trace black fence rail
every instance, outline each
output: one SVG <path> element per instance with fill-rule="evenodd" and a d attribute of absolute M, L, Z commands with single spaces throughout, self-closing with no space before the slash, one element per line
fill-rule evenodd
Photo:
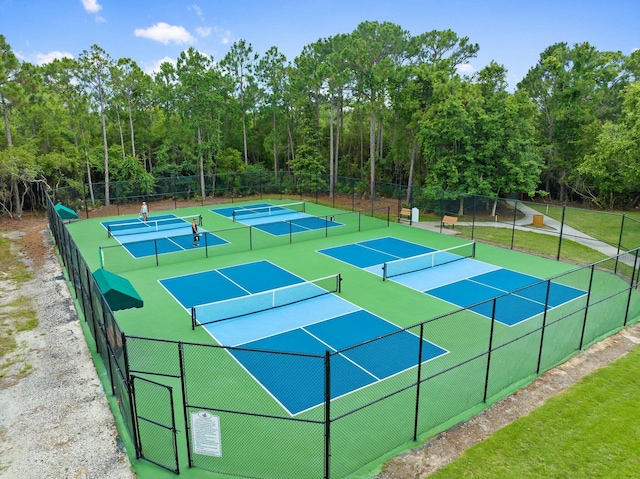
<path fill-rule="evenodd" d="M 510 328 L 499 326 L 495 313 L 500 297 L 486 302 L 493 315 L 481 320 L 469 307 L 426 320 L 417 312 L 414 325 L 342 350 L 321 355 L 288 353 L 127 336 L 119 326 L 68 230 L 48 199 L 49 224 L 81 315 L 91 333 L 109 378 L 110 394 L 115 395 L 127 434 L 134 445 L 137 457 L 179 474 L 181 460 L 189 466 L 240 477 L 286 478 L 292 477 L 343 478 L 399 446 L 440 432 L 450 420 L 467 416 L 514 391 L 603 338 L 638 320 L 640 309 L 638 279 L 640 272 L 637 247 L 540 282 L 538 286 L 547 289 L 544 312 Z M 315 407 L 294 415 L 275 404 L 263 401 L 266 392 L 247 377 L 247 383 L 240 393 L 226 386 L 229 376 L 238 372 L 238 363 L 230 358 L 241 354 L 248 360 L 269 364 L 277 354 L 295 356 L 293 376 L 304 377 L 319 399 Z M 376 358 L 394 336 L 408 333 L 420 339 L 413 349 L 403 352 L 415 358 L 411 366 L 388 379 L 339 398 L 331 395 L 344 379 L 335 364 L 345 355 L 355 350 Z M 423 343 L 437 337 L 439 344 L 467 344 L 431 361 L 423 362 Z M 555 307 L 548 300 L 552 284 L 564 285 L 584 292 L 576 299 Z M 203 423 L 212 431 L 224 424 L 225 454 L 214 439 L 204 447 L 193 440 Z M 182 406 L 182 411 L 173 411 L 174 402 Z M 180 388 L 176 398 L 171 387 Z M 464 340 L 473 334 L 474 342 Z"/>
<path fill-rule="evenodd" d="M 353 211 L 370 211 L 372 216 L 376 216 L 387 207 L 391 217 L 400 221 L 403 209 L 418 208 L 421 223 L 442 229 L 442 218 L 447 215 L 457 217 L 456 232 L 473 240 L 505 244 L 512 249 L 523 249 L 560 260 L 575 257 L 570 251 L 570 243 L 587 243 L 603 252 L 601 257 L 609 257 L 618 253 L 631 251 L 640 244 L 640 221 L 626 214 L 611 213 L 517 199 L 501 198 L 447 191 L 421 186 L 411 186 L 380 182 L 374 184 L 375 196 L 371 196 L 369 182 L 363 179 L 336 177 L 333 193 L 329 190 L 330 179 L 328 175 L 307 175 L 281 171 L 276 174 L 270 172 L 206 175 L 202 179 L 198 176 L 157 178 L 152 181 L 127 181 L 111 182 L 109 188 L 111 206 L 104 206 L 105 185 L 101 183 L 93 184 L 91 192 L 87 186 L 58 188 L 49 192 L 51 200 L 73 208 L 86 218 L 137 212 L 142 201 L 151 202 L 151 208 L 166 209 L 261 199 L 296 199 L 313 202 Z M 529 232 L 542 233 L 554 239 L 544 242 L 536 242 L 535 248 L 530 248 L 532 241 Z M 583 264 L 590 264 L 596 260 L 591 255 Z M 201 195 L 201 181 L 204 182 L 205 194 Z M 496 239 L 496 227 L 500 228 L 501 233 Z"/>
<path fill-rule="evenodd" d="M 247 225 L 241 225 L 231 228 L 209 231 L 201 236 L 199 248 L 170 253 L 159 253 L 160 249 L 158 245 L 163 239 L 152 239 L 124 244 L 119 244 L 100 247 L 100 258 L 102 267 L 116 273 L 130 270 L 169 264 L 202 258 L 208 258 L 210 254 L 221 255 L 260 249 L 318 239 L 388 227 L 390 223 L 390 207 L 381 207 L 373 210 L 359 211 L 348 211 L 326 216 L 322 216 L 315 218 L 324 222 L 324 227 L 297 233 L 293 221 L 281 221 L 289 233 L 276 236 L 265 232 L 258 227 Z M 127 247 L 136 246 L 137 243 L 152 245 L 153 255 L 138 258 L 133 262 Z M 182 235 L 172 235 L 173 238 L 179 240 L 183 235 L 187 244 L 191 242 L 192 232 Z M 211 234 L 217 241 L 213 244 L 208 243 Z M 338 223 L 340 228 L 330 227 Z"/>

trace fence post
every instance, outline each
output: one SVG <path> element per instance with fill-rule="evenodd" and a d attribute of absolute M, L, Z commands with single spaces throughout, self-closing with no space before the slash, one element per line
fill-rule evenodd
<path fill-rule="evenodd" d="M 488 386 L 489 380 L 491 359 L 492 345 L 494 332 L 497 298 L 492 299 L 492 312 L 490 333 L 488 349 L 487 358 L 487 363 L 485 379 L 485 384 L 483 398 L 483 402 L 486 403 L 488 394 Z"/>
<path fill-rule="evenodd" d="M 636 274 L 636 270 L 638 265 L 638 253 L 639 249 L 636 249 L 635 252 L 634 263 L 631 276 L 629 291 L 625 313 L 625 316 L 623 326 L 627 326 L 628 317 L 631 299 L 632 294 L 634 287 L 634 283 Z"/>
<path fill-rule="evenodd" d="M 330 479 L 330 459 L 331 455 L 330 432 L 331 421 L 330 406 L 331 397 L 330 360 L 331 356 L 329 350 L 326 349 L 324 363 L 325 375 L 324 379 L 325 385 L 325 394 L 324 400 L 325 404 L 324 431 L 325 440 L 324 445 L 325 449 L 324 454 L 324 479 Z"/>
<path fill-rule="evenodd" d="M 183 409 L 185 428 L 185 434 L 187 449 L 188 466 L 193 468 L 193 461 L 191 451 L 190 430 L 188 416 L 188 402 L 186 384 L 186 380 L 184 360 L 184 346 L 182 342 L 178 342 L 178 346 L 179 362 Z"/>
<path fill-rule="evenodd" d="M 561 251 L 562 240 L 563 234 L 563 230 L 565 219 L 566 206 L 563 206 L 561 221 L 561 226 L 559 236 L 558 248 L 557 253 L 557 261 L 560 261 Z"/>
<path fill-rule="evenodd" d="M 540 373 L 541 361 L 543 348 L 547 316 L 550 291 L 551 280 L 547 280 L 547 286 L 545 300 L 545 308 L 543 316 L 543 321 L 542 325 L 540 343 L 538 359 L 536 371 L 536 375 Z"/>
<path fill-rule="evenodd" d="M 124 371 L 126 384 L 128 385 L 128 398 L 130 406 L 130 410 L 133 430 L 130 431 L 136 452 L 136 458 L 139 459 L 142 455 L 142 446 L 139 433 L 139 428 L 137 420 L 137 406 L 135 400 L 135 395 L 134 382 L 133 378 L 130 374 L 130 370 L 127 347 L 127 339 L 124 332 L 120 331 L 125 369 Z"/>
<path fill-rule="evenodd" d="M 86 185 L 83 181 L 83 197 L 86 215 L 86 219 L 89 219 L 89 213 L 88 209 L 87 196 Z"/>
<path fill-rule="evenodd" d="M 477 196 L 475 193 L 473 196 L 473 206 L 472 225 L 471 238 L 472 242 L 474 238 L 475 228 L 476 215 L 477 201 Z"/>
<path fill-rule="evenodd" d="M 511 247 L 510 249 L 513 250 L 514 246 L 515 231 L 517 214 L 517 206 L 518 200 L 516 200 L 514 206 L 514 210 L 512 228 Z"/>
<path fill-rule="evenodd" d="M 582 328 L 580 338 L 579 346 L 578 350 L 582 350 L 583 346 L 585 332 L 588 313 L 589 305 L 593 282 L 593 278 L 595 269 L 595 264 L 592 264 L 590 268 L 591 268 L 590 280 L 588 289 L 584 315 Z"/>
<path fill-rule="evenodd" d="M 622 241 L 623 231 L 624 230 L 625 214 L 622 215 L 621 225 L 618 244 L 617 249 L 617 255 L 621 254 L 620 253 Z M 616 256 L 616 260 L 614 268 L 614 274 L 618 273 L 617 272 L 618 264 L 619 260 L 619 256 Z"/>
<path fill-rule="evenodd" d="M 414 430 L 413 439 L 414 443 L 417 439 L 417 435 L 419 418 L 419 403 L 420 397 L 421 375 L 421 371 L 423 343 L 424 325 L 424 321 L 420 324 L 419 347 L 419 352 L 417 360 L 418 362 L 417 374 L 416 393 L 416 400 L 414 422 Z"/>

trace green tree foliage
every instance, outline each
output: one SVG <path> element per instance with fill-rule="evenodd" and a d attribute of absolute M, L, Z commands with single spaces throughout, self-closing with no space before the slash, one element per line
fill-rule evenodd
<path fill-rule="evenodd" d="M 246 40 L 238 40 L 220 63 L 192 48 L 181 53 L 175 62 L 164 62 L 153 76 L 143 72 L 130 58 L 113 59 L 96 44 L 75 59 L 67 58 L 39 67 L 20 61 L 0 35 L 0 98 L 4 127 L 0 132 L 0 181 L 4 210 L 16 215 L 45 178 L 50 186 L 87 183 L 92 205 L 103 198 L 92 185 L 104 182 L 104 202 L 109 203 L 110 181 L 144 181 L 149 192 L 151 176 L 199 175 L 199 195 L 206 195 L 205 175 L 244 171 L 261 178 L 268 169 L 278 174 L 282 169 L 320 182 L 319 175 L 328 173 L 327 185 L 313 183 L 304 188 L 324 188 L 334 196 L 341 175 L 359 178 L 359 192 L 375 201 L 375 181 L 407 184 L 406 202 L 411 202 L 411 185 L 423 185 L 455 195 L 462 191 L 495 197 L 520 192 L 531 194 L 543 189 L 560 201 L 582 199 L 602 206 L 635 205 L 638 190 L 637 167 L 637 83 L 640 76 L 640 53 L 603 52 L 586 43 L 571 46 L 563 42 L 547 47 L 514 92 L 507 87 L 505 67 L 494 62 L 473 75 L 461 76 L 460 67 L 478 55 L 479 45 L 446 29 L 413 34 L 392 22 L 364 22 L 352 30 L 307 44 L 290 64 L 275 46 L 260 56 Z"/>
<path fill-rule="evenodd" d="M 585 160 L 579 167 L 579 172 L 583 175 L 587 182 L 586 190 L 597 204 L 606 207 L 612 207 L 616 206 L 627 207 L 636 206 L 640 201 L 640 82 L 635 81 L 626 88 L 622 116 L 619 123 L 606 122 L 597 138 L 593 153 L 586 155 Z"/>

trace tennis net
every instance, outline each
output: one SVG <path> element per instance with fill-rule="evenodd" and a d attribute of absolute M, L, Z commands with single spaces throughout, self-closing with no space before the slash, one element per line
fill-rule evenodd
<path fill-rule="evenodd" d="M 253 208 L 249 207 L 237 209 L 232 212 L 232 217 L 233 221 L 241 221 L 247 219 L 258 218 L 270 216 L 282 215 L 305 212 L 306 209 L 305 202 L 297 202 L 293 203 L 258 207 Z"/>
<path fill-rule="evenodd" d="M 190 216 L 163 218 L 161 219 L 144 221 L 140 219 L 127 222 L 109 224 L 107 227 L 108 237 L 145 233 L 155 231 L 162 231 L 174 229 L 181 229 L 188 228 L 195 218 L 198 226 L 202 226 L 202 215 L 192 215 Z"/>
<path fill-rule="evenodd" d="M 216 302 L 199 305 L 191 307 L 192 323 L 192 330 L 198 325 L 204 325 L 232 319 L 284 306 L 315 298 L 323 295 L 340 292 L 341 284 L 341 275 L 337 274 L 314 280 L 303 282 L 257 293 Z"/>
<path fill-rule="evenodd" d="M 443 250 L 435 251 L 416 256 L 396 260 L 384 263 L 383 268 L 383 280 L 392 277 L 417 271 L 423 270 L 457 261 L 462 259 L 475 257 L 476 242 L 472 242 L 453 247 Z"/>

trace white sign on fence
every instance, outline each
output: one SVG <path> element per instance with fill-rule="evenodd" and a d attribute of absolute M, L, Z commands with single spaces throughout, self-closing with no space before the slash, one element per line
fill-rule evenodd
<path fill-rule="evenodd" d="M 202 411 L 191 414 L 193 449 L 194 453 L 197 454 L 217 457 L 221 457 L 220 422 L 219 417 L 211 414 L 205 411 Z"/>

